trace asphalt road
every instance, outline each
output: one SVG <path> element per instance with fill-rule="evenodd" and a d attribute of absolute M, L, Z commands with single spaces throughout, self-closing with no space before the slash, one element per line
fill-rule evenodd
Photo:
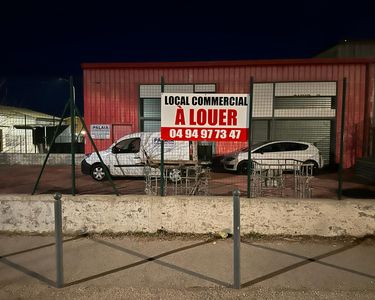
<path fill-rule="evenodd" d="M 147 299 L 296 299 L 375 299 L 375 239 L 321 239 L 278 239 L 256 240 L 243 238 L 241 246 L 241 280 L 242 288 L 238 290 L 233 289 L 232 249 L 233 245 L 232 240 L 217 240 L 206 237 L 187 238 L 175 236 L 163 237 L 149 237 L 129 236 L 112 238 L 108 237 L 66 237 L 64 244 L 64 276 L 65 288 L 55 289 L 55 251 L 53 237 L 31 236 L 14 236 L 0 235 L 0 299 Z"/>

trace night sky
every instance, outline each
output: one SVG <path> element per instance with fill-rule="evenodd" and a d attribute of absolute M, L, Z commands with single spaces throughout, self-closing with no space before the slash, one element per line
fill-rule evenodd
<path fill-rule="evenodd" d="M 350 40 L 375 40 L 375 8 L 374 1 L 277 1 L 259 1 L 255 4 L 251 1 L 217 1 L 213 2 L 177 1 L 172 2 L 158 1 L 79 1 L 74 2 L 62 1 L 38 2 L 34 1 L 10 1 L 2 3 L 0 9 L 1 40 L 0 45 L 0 104 L 24 107 L 59 116 L 68 97 L 68 83 L 60 78 L 66 78 L 70 75 L 74 75 L 77 92 L 77 103 L 82 110 L 82 72 L 80 66 L 81 62 L 131 62 L 219 60 L 309 58 L 345 39 Z"/>

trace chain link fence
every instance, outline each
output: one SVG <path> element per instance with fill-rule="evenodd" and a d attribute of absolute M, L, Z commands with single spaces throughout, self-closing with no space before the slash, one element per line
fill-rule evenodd
<path fill-rule="evenodd" d="M 269 196 L 301 198 L 335 198 L 343 187 L 343 181 L 353 174 L 341 168 L 347 160 L 353 160 L 351 152 L 340 147 L 344 131 L 342 119 L 345 115 L 344 99 L 345 95 L 343 82 L 332 81 L 306 82 L 257 82 L 255 77 L 248 87 L 243 87 L 242 93 L 248 93 L 251 107 L 248 122 L 250 137 L 248 142 L 202 140 L 198 141 L 162 141 L 160 136 L 161 116 L 161 92 L 214 95 L 219 92 L 216 84 L 142 84 L 139 88 L 139 132 L 132 132 L 127 124 L 113 124 L 109 133 L 114 143 L 105 151 L 101 153 L 106 168 L 114 178 L 126 178 L 113 181 L 122 193 L 158 195 L 231 195 L 233 190 L 238 189 L 244 195 L 251 197 L 265 197 Z M 17 113 L 1 110 L 1 151 L 9 153 L 46 153 L 51 146 L 51 140 L 59 119 L 45 115 L 31 115 L 23 111 Z M 92 176 L 96 181 L 91 181 L 89 190 L 101 194 L 101 187 L 108 192 L 108 184 L 101 185 L 98 181 L 105 181 L 106 175 L 96 152 L 86 156 L 82 165 L 82 172 L 86 168 L 85 174 Z M 70 152 L 70 135 L 69 118 L 63 121 L 54 146 L 57 151 Z M 81 123 L 76 120 L 76 140 L 78 147 L 76 153 L 83 152 L 84 139 L 86 133 Z M 199 118 L 210 118 L 207 122 L 219 122 L 215 118 L 227 118 L 227 115 L 197 115 L 195 121 L 200 123 Z M 77 185 L 83 178 L 87 187 L 87 177 L 77 170 Z M 219 126 L 204 133 L 221 135 Z M 195 131 L 188 132 L 194 138 Z M 230 90 L 224 92 L 232 94 Z"/>
<path fill-rule="evenodd" d="M 167 150 L 164 154 L 164 163 L 160 161 L 160 152 L 154 157 L 147 157 L 146 186 L 146 194 L 179 194 L 230 195 L 233 190 L 237 189 L 251 197 L 275 196 L 304 198 L 314 196 L 315 182 L 319 180 L 316 176 L 321 172 L 330 168 L 335 168 L 339 162 L 337 138 L 338 134 L 337 127 L 341 113 L 337 111 L 338 82 L 293 82 L 271 83 L 253 82 L 253 89 L 248 88 L 252 101 L 252 113 L 249 125 L 251 132 L 250 142 L 222 142 L 192 141 L 188 142 L 170 141 L 163 143 Z M 141 86 L 140 92 L 141 128 L 143 132 L 158 132 L 160 128 L 160 95 L 161 91 L 180 93 L 193 93 L 197 90 L 194 85 L 166 85 Z M 177 151 L 186 151 L 181 161 L 173 161 L 171 154 Z M 216 86 L 212 86 L 210 91 L 199 88 L 200 93 L 215 92 Z M 151 172 L 152 168 L 163 169 L 163 176 L 158 172 Z"/>

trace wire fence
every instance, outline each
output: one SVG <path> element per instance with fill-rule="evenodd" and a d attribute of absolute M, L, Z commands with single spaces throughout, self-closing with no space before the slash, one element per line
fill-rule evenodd
<path fill-rule="evenodd" d="M 84 152 L 86 134 L 90 132 L 95 143 L 110 138 L 114 143 L 100 149 L 105 166 L 101 164 L 98 154 L 94 152 L 86 156 L 81 165 L 82 174 L 78 169 L 78 186 L 82 179 L 91 193 L 108 192 L 105 170 L 114 178 L 126 178 L 114 181 L 121 194 L 176 195 L 231 195 L 235 188 L 248 197 L 265 197 L 269 196 L 303 198 L 319 197 L 326 198 L 342 197 L 343 181 L 350 177 L 355 188 L 356 182 L 348 163 L 356 159 L 354 151 L 341 146 L 344 141 L 346 83 L 334 81 L 306 82 L 258 82 L 254 80 L 241 92 L 249 94 L 248 124 L 250 136 L 247 142 L 225 141 L 211 141 L 210 136 L 228 134 L 220 129 L 220 120 L 235 119 L 226 111 L 220 112 L 220 104 L 204 101 L 218 92 L 216 84 L 159 84 L 141 85 L 139 91 L 139 132 L 134 132 L 116 123 L 111 126 L 85 128 L 80 120 L 76 119 L 76 153 Z M 62 128 L 57 128 L 58 119 L 53 117 L 30 115 L 25 112 L 16 114 L 2 110 L 0 114 L 1 153 L 46 153 L 49 149 L 69 153 L 71 140 L 69 118 L 62 121 Z M 194 122 L 216 124 L 199 132 L 200 138 L 195 137 L 198 133 L 194 130 L 186 130 L 185 134 L 190 135 L 191 141 L 179 141 L 179 131 L 173 131 L 177 139 L 163 141 L 160 134 L 161 122 L 161 92 L 178 93 L 192 96 L 180 100 L 179 106 L 187 105 L 194 95 L 204 95 L 201 105 L 197 105 L 197 110 L 186 117 L 193 118 Z M 219 111 L 205 114 L 198 109 L 206 104 Z M 370 128 L 368 141 L 370 153 L 373 146 L 373 132 Z M 55 145 L 51 145 L 52 136 L 57 129 L 58 133 Z M 88 186 L 86 175 L 90 175 L 94 180 Z M 236 127 L 234 122 L 232 128 L 235 135 Z M 87 139 L 86 149 L 91 148 Z"/>
<path fill-rule="evenodd" d="M 160 151 L 146 155 L 146 164 L 149 168 L 146 173 L 146 193 L 163 195 L 176 194 L 230 195 L 233 190 L 237 189 L 251 197 L 268 196 L 299 197 L 313 197 L 315 175 L 325 168 L 339 164 L 337 152 L 338 143 L 336 143 L 338 133 L 336 129 L 341 113 L 337 111 L 338 82 L 317 82 L 259 83 L 255 82 L 252 89 L 248 88 L 252 101 L 252 112 L 250 119 L 251 136 L 249 142 L 226 142 L 193 141 L 187 142 L 171 141 L 165 142 L 164 162 L 161 164 Z M 144 132 L 158 132 L 160 127 L 160 106 L 161 98 L 141 98 L 141 127 Z M 162 89 L 171 92 L 185 92 L 186 88 L 178 85 L 165 85 L 158 90 L 159 96 Z M 143 153 L 148 151 L 149 143 L 142 143 L 147 134 L 138 137 Z M 209 133 L 221 135 L 220 131 L 213 129 Z M 197 122 L 202 118 L 211 117 L 197 114 Z M 142 86 L 144 94 L 152 87 Z M 163 167 L 163 175 L 151 169 L 158 170 Z M 194 135 L 194 130 L 188 133 Z M 174 159 L 179 156 L 179 160 Z"/>

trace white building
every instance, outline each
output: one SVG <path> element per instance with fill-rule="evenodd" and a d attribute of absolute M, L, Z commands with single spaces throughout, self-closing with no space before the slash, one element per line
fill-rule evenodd
<path fill-rule="evenodd" d="M 20 108 L 0 105 L 0 152 L 11 153 L 41 153 L 46 152 L 47 146 L 52 138 L 55 129 L 59 122 L 59 118 L 46 114 L 30 110 L 31 109 Z"/>

